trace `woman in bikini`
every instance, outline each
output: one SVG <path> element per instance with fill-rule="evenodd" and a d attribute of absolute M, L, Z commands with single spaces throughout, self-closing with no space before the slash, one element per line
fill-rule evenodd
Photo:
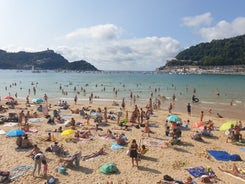
<path fill-rule="evenodd" d="M 134 167 L 134 162 L 136 162 L 136 166 L 138 169 L 138 146 L 135 139 L 133 139 L 129 149 L 130 151 L 130 156 L 132 160 L 132 167 Z"/>

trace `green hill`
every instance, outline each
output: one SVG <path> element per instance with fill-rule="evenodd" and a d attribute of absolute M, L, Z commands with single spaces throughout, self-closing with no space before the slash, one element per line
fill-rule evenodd
<path fill-rule="evenodd" d="M 165 65 L 165 66 L 160 67 L 159 70 L 164 69 L 164 67 L 179 66 L 216 66 L 239 65 L 244 65 L 245 63 L 245 35 L 241 35 L 243 36 L 239 36 L 227 39 L 219 40 L 214 40 L 209 43 L 201 43 L 195 46 L 191 46 L 191 47 L 179 53 L 175 58 L 176 59 L 169 60 Z"/>
<path fill-rule="evenodd" d="M 42 70 L 68 70 L 89 71 L 98 71 L 98 69 L 92 65 L 85 61 L 81 60 L 82 61 L 71 62 L 71 63 L 67 60 L 61 55 L 56 53 L 52 50 L 48 50 L 39 52 L 25 52 L 23 51 L 15 53 L 9 52 L 3 51 L 5 50 L 0 50 L 0 69 L 31 69 L 34 65 L 35 69 Z"/>

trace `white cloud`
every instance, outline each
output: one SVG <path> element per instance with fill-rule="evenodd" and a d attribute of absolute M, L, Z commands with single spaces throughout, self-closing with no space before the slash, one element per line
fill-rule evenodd
<path fill-rule="evenodd" d="M 122 31 L 121 29 L 112 24 L 106 24 L 104 25 L 99 25 L 91 27 L 85 28 L 81 28 L 76 30 L 72 32 L 67 34 L 66 37 L 68 39 L 89 39 L 93 39 L 108 40 L 112 40 L 117 39 L 120 35 Z"/>
<path fill-rule="evenodd" d="M 62 41 L 64 41 L 65 45 L 57 47 L 56 50 L 60 53 L 66 58 L 70 61 L 80 60 L 82 59 L 92 64 L 96 67 L 101 70 L 155 70 L 155 68 L 159 67 L 164 65 L 166 60 L 170 58 L 175 56 L 180 50 L 180 43 L 176 40 L 170 37 L 156 37 L 134 38 L 123 38 L 122 32 L 119 28 L 114 25 L 109 25 L 103 25 L 95 26 L 91 28 L 85 28 L 77 29 L 80 31 L 75 31 L 66 35 L 66 39 Z"/>
<path fill-rule="evenodd" d="M 211 13 L 209 12 L 199 15 L 191 17 L 184 17 L 183 20 L 183 25 L 191 27 L 196 27 L 210 25 L 212 21 Z"/>
<path fill-rule="evenodd" d="M 217 23 L 218 24 L 212 27 L 201 28 L 199 31 L 199 32 L 203 38 L 207 41 L 210 41 L 214 39 L 220 39 L 232 37 L 240 35 L 245 34 L 245 17 L 240 17 L 235 19 L 230 23 L 224 20 L 221 21 Z"/>

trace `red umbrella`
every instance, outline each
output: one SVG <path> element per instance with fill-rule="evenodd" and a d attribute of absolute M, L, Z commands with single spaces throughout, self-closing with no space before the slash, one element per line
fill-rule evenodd
<path fill-rule="evenodd" d="M 202 126 L 204 126 L 205 123 L 201 121 L 193 123 L 192 123 L 190 127 L 193 128 L 198 128 Z"/>
<path fill-rule="evenodd" d="M 11 96 L 5 96 L 4 99 L 10 100 L 14 100 L 15 99 Z"/>

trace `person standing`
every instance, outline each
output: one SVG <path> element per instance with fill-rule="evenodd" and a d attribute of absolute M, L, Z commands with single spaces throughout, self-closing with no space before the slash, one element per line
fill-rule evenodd
<path fill-rule="evenodd" d="M 135 164 L 134 164 L 136 161 L 136 166 L 138 169 L 138 146 L 135 139 L 133 139 L 129 149 L 130 153 L 130 156 L 132 160 L 132 166 L 133 168 Z"/>
<path fill-rule="evenodd" d="M 204 113 L 205 112 L 201 111 L 200 116 L 200 121 L 203 121 Z"/>
<path fill-rule="evenodd" d="M 77 95 L 75 95 L 74 100 L 76 106 L 77 103 Z"/>
<path fill-rule="evenodd" d="M 34 157 L 34 166 L 33 173 L 32 173 L 34 177 L 34 175 L 37 168 L 38 170 L 38 175 L 40 175 L 41 167 L 42 160 L 45 160 L 45 157 L 43 153 L 41 152 L 37 153 Z"/>
<path fill-rule="evenodd" d="M 187 111 L 189 116 L 191 116 L 191 106 L 189 102 L 187 105 Z"/>

